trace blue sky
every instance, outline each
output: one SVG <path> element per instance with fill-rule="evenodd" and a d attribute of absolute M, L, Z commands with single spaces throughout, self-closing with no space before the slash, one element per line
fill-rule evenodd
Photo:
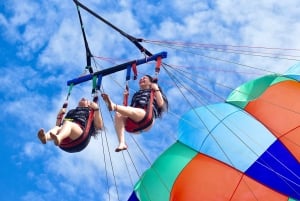
<path fill-rule="evenodd" d="M 300 27 L 300 2 L 295 0 L 278 1 L 272 0 L 251 1 L 239 0 L 200 1 L 194 0 L 178 1 L 145 1 L 117 0 L 109 1 L 83 0 L 84 4 L 129 34 L 138 38 L 148 39 L 148 43 L 141 43 L 152 53 L 167 51 L 168 57 L 165 62 L 181 70 L 179 72 L 169 67 L 163 68 L 159 76 L 160 84 L 168 97 L 170 104 L 169 112 L 156 122 L 155 127 L 149 132 L 138 135 L 126 135 L 130 155 L 113 152 L 117 144 L 111 115 L 101 100 L 100 103 L 106 129 L 98 139 L 92 141 L 86 150 L 77 154 L 69 154 L 60 150 L 51 143 L 42 146 L 35 136 L 39 128 L 49 129 L 54 125 L 56 114 L 64 101 L 68 90 L 66 82 L 80 75 L 85 68 L 85 51 L 76 8 L 73 1 L 58 1 L 10 0 L 0 3 L 0 68 L 2 72 L 0 78 L 2 139 L 0 143 L 1 162 L 0 173 L 1 180 L 0 187 L 2 192 L 0 200 L 40 201 L 47 200 L 127 200 L 138 178 L 164 150 L 176 140 L 177 123 L 180 116 L 193 107 L 224 100 L 231 90 L 248 80 L 270 72 L 282 73 L 299 60 L 300 41 L 299 37 Z M 88 41 L 92 54 L 96 56 L 94 66 L 99 70 L 130 60 L 139 59 L 144 57 L 128 40 L 81 9 Z M 103 78 L 103 89 L 117 102 L 121 103 L 125 77 L 125 71 Z M 84 96 L 90 97 L 92 84 L 88 82 L 74 87 L 70 100 L 70 107 L 75 106 L 78 99 Z M 139 66 L 139 76 L 146 73 L 153 74 L 154 63 Z M 191 97 L 191 93 L 186 93 L 189 87 L 195 89 L 199 95 L 199 100 Z M 185 74 L 199 83 L 195 86 L 181 74 Z M 131 91 L 137 90 L 137 82 L 130 82 Z M 99 57 L 112 58 L 111 62 L 103 61 Z M 178 90 L 176 83 L 182 84 Z M 160 41 L 159 45 L 152 41 Z M 128 162 L 129 175 L 126 167 Z M 277 59 L 283 56 L 287 59 Z"/>

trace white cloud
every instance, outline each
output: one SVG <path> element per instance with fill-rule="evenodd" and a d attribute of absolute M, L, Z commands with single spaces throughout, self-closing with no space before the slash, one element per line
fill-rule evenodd
<path fill-rule="evenodd" d="M 37 143 L 30 142 L 28 143 L 26 143 L 24 147 L 24 155 L 29 158 L 33 159 L 37 157 L 38 156 L 39 156 L 43 155 L 44 151 L 44 148 L 43 147 L 36 144 Z"/>
<path fill-rule="evenodd" d="M 13 9 L 14 16 L 11 18 L 10 22 L 11 22 L 13 26 L 18 26 L 23 25 L 27 23 L 34 17 L 36 12 L 39 8 L 38 9 L 39 5 L 36 2 L 28 0 L 26 1 L 19 2 L 15 2 L 13 3 L 15 4 L 11 5 L 11 9 Z"/>
<path fill-rule="evenodd" d="M 69 73 L 69 71 L 73 69 L 78 67 L 77 63 L 85 60 L 81 59 L 79 60 L 76 58 L 84 58 L 85 54 L 83 44 L 81 41 L 82 36 L 80 34 L 78 27 L 74 27 L 74 24 L 72 19 L 63 18 L 61 22 L 59 27 L 56 32 L 49 40 L 48 46 L 46 48 L 39 58 L 40 62 L 39 63 L 43 66 L 49 66 L 49 68 L 61 68 L 61 66 L 66 66 L 62 69 L 67 69 Z"/>
<path fill-rule="evenodd" d="M 67 92 L 66 81 L 81 73 L 85 65 L 85 51 L 78 18 L 74 4 L 70 1 L 62 1 L 40 2 L 27 0 L 21 2 L 14 0 L 10 5 L 6 5 L 9 11 L 7 15 L 0 14 L 0 24 L 6 31 L 2 35 L 12 42 L 17 42 L 18 56 L 28 61 L 33 61 L 32 66 L 26 65 L 15 67 L 4 66 L 0 80 L 0 91 L 4 100 L 9 100 L 1 105 L 1 110 L 6 114 L 16 114 L 17 118 L 29 125 L 17 134 L 27 139 L 28 131 L 32 134 L 29 140 L 36 140 L 36 129 L 40 127 L 51 127 L 57 111 L 64 99 Z M 263 1 L 237 1 L 221 0 L 214 3 L 192 0 L 186 1 L 134 2 L 133 1 L 113 1 L 115 7 L 110 4 L 110 8 L 106 10 L 105 4 L 110 2 L 87 1 L 91 7 L 113 23 L 130 34 L 138 37 L 162 40 L 191 41 L 197 43 L 207 44 L 211 43 L 218 44 L 276 47 L 299 47 L 300 41 L 298 36 L 300 31 L 299 14 L 299 2 L 288 0 L 283 2 L 267 0 Z M 59 187 L 66 189 L 67 196 L 73 194 L 85 184 L 84 188 L 89 188 L 91 192 L 91 199 L 96 199 L 103 195 L 107 198 L 105 191 L 106 185 L 104 175 L 105 167 L 100 140 L 93 140 L 87 149 L 78 154 L 67 154 L 57 150 L 51 142 L 46 145 L 38 145 L 34 142 L 25 142 L 21 154 L 31 160 L 39 158 L 46 155 L 43 167 L 47 168 L 46 173 L 39 169 L 35 179 L 40 191 L 47 191 L 46 195 L 40 196 L 38 192 L 28 192 L 22 200 L 44 200 L 44 197 L 52 198 L 56 194 L 60 192 Z M 140 56 L 135 47 L 118 33 L 82 10 L 85 28 L 90 48 L 95 55 L 105 55 L 113 58 L 134 59 Z M 178 119 L 177 115 L 189 109 L 189 105 L 183 106 L 183 99 L 174 86 L 166 86 L 165 81 L 171 79 L 163 79 L 162 84 L 169 99 L 171 114 L 157 121 L 157 126 L 161 123 L 168 132 L 162 137 L 157 134 L 160 127 L 156 127 L 153 131 L 134 137 L 143 148 L 146 154 L 152 162 L 174 139 L 168 135 L 176 135 L 175 123 Z M 223 83 L 229 86 L 235 86 L 245 75 L 217 73 L 209 68 L 237 70 L 236 65 L 171 50 L 166 48 L 169 53 L 168 63 L 186 66 L 194 66 L 193 72 L 201 74 L 212 80 L 206 83 L 206 87 L 217 87 L 216 82 Z M 109 129 L 107 134 L 116 178 L 121 188 L 119 194 L 125 197 L 129 194 L 132 188 L 125 169 L 122 154 L 113 152 L 116 145 L 116 136 L 113 130 L 113 124 L 106 113 L 106 125 Z M 233 60 L 243 64 L 279 71 L 295 62 L 293 61 L 280 61 L 263 58 L 227 54 L 207 51 L 205 55 L 229 61 Z M 126 138 L 129 144 L 129 150 L 135 164 L 139 170 L 143 170 L 149 165 L 127 133 Z M 74 105 L 79 97 L 90 93 L 90 85 L 76 86 L 69 105 Z M 118 89 L 115 83 L 105 78 L 104 83 L 112 97 L 119 101 L 123 89 Z M 109 189 L 112 200 L 116 200 L 113 178 L 110 172 L 109 179 Z M 165 50 L 164 47 L 146 44 L 150 51 L 157 50 Z M 119 74 L 116 78 L 122 84 L 123 80 Z M 210 67 L 201 71 L 200 66 Z M 165 77 L 167 73 L 162 70 L 161 75 Z M 47 174 L 49 178 L 45 178 L 39 174 Z M 135 174 L 131 165 L 130 173 Z M 138 3 L 142 7 L 135 7 Z M 109 152 L 105 149 L 105 155 Z"/>
<path fill-rule="evenodd" d="M 0 25 L 2 25 L 5 29 L 8 25 L 8 22 L 4 15 L 2 14 L 0 14 Z"/>

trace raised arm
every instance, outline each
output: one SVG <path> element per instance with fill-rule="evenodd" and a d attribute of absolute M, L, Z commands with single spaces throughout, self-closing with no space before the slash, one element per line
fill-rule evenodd
<path fill-rule="evenodd" d="M 66 108 L 61 108 L 58 113 L 57 116 L 56 122 L 56 126 L 60 126 L 62 122 L 62 120 L 64 116 L 64 115 L 66 112 Z"/>
<path fill-rule="evenodd" d="M 102 119 L 100 115 L 99 108 L 98 104 L 94 102 L 89 102 L 89 107 L 94 110 L 94 124 L 95 128 L 99 130 L 99 129 L 103 129 L 103 123 Z"/>
<path fill-rule="evenodd" d="M 158 105 L 160 108 L 163 107 L 164 103 L 164 100 L 161 93 L 159 88 L 157 84 L 156 83 L 152 83 L 151 86 L 152 90 L 154 90 L 154 96 L 156 97 L 156 101 Z"/>

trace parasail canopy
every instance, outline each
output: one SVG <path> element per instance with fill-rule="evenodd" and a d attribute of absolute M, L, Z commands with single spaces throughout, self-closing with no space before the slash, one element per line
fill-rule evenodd
<path fill-rule="evenodd" d="M 300 88 L 300 63 L 291 67 L 285 75 L 269 75 L 247 82 L 233 91 L 225 102 L 194 108 L 181 117 L 179 124 L 178 140 L 158 158 L 154 164 L 143 175 L 137 183 L 129 200 L 208 200 L 300 200 L 300 194 L 300 104 L 299 100 Z"/>

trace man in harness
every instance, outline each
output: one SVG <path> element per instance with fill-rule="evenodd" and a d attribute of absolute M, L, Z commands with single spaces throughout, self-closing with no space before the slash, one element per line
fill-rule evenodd
<path fill-rule="evenodd" d="M 125 138 L 124 134 L 125 130 L 134 133 L 138 133 L 142 131 L 146 131 L 150 129 L 154 123 L 154 119 L 160 117 L 164 111 L 168 108 L 168 101 L 161 89 L 152 77 L 148 75 L 141 77 L 139 82 L 140 90 L 133 95 L 132 100 L 130 106 L 118 105 L 112 102 L 107 94 L 102 94 L 103 99 L 107 105 L 110 111 L 115 111 L 115 127 L 118 138 L 119 144 L 115 151 L 117 152 L 128 149 L 125 142 Z"/>
<path fill-rule="evenodd" d="M 68 112 L 62 122 L 62 119 L 66 109 L 62 108 L 59 112 L 57 116 L 56 126 L 45 133 L 44 129 L 40 129 L 38 132 L 38 137 L 40 141 L 45 145 L 48 140 L 53 140 L 55 145 L 59 146 L 64 150 L 70 152 L 75 152 L 80 151 L 87 146 L 88 143 L 91 136 L 95 136 L 97 134 L 96 130 L 103 129 L 103 125 L 102 118 L 100 117 L 98 104 L 95 102 L 91 102 L 84 98 L 82 98 L 75 109 L 72 109 Z M 93 116 L 91 118 L 90 116 L 91 111 Z M 88 128 L 85 127 L 90 123 Z"/>

